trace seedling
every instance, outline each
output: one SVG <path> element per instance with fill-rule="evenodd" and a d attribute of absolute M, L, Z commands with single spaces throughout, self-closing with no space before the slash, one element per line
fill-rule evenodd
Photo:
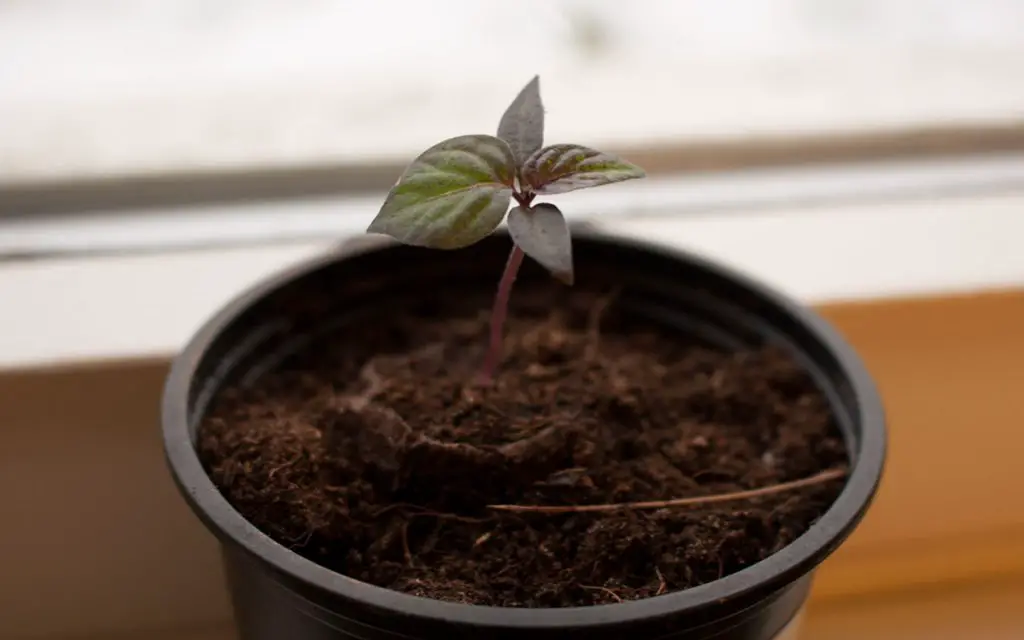
<path fill-rule="evenodd" d="M 482 381 L 490 381 L 500 357 L 503 331 L 511 289 L 525 254 L 531 257 L 561 281 L 571 286 L 574 280 L 571 238 L 563 213 L 552 203 L 534 203 L 535 198 L 644 177 L 644 169 L 609 154 L 571 143 L 543 146 L 544 112 L 539 90 L 539 77 L 534 77 L 522 90 L 501 117 L 496 136 L 479 134 L 448 138 L 425 151 L 412 162 L 389 193 L 367 232 L 385 234 L 407 245 L 449 250 L 463 248 L 478 242 L 495 230 L 508 213 L 508 229 L 514 244 L 497 290 L 491 317 L 489 345 L 481 374 Z M 508 211 L 513 198 L 518 205 Z"/>

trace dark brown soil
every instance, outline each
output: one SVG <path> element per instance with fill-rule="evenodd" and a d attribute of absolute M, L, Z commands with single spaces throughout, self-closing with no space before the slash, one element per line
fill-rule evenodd
<path fill-rule="evenodd" d="M 391 589 L 449 601 L 512 607 L 566 607 L 644 598 L 709 582 L 758 562 L 793 541 L 823 514 L 842 488 L 842 479 L 749 499 L 686 507 L 559 514 L 511 513 L 490 509 L 488 505 L 588 505 L 681 498 L 771 486 L 846 465 L 845 448 L 824 399 L 801 369 L 780 352 L 770 349 L 729 354 L 712 350 L 623 317 L 609 296 L 553 286 L 535 291 L 517 290 L 506 339 L 506 354 L 494 386 L 483 389 L 472 384 L 486 340 L 488 299 L 441 303 L 364 323 L 301 357 L 252 388 L 227 390 L 201 426 L 199 452 L 214 482 L 245 517 L 270 536 L 316 562 L 351 577 Z"/>

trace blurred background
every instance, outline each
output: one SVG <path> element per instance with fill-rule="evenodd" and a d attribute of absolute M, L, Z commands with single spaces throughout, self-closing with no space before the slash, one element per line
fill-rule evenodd
<path fill-rule="evenodd" d="M 520 0 L 515 3 L 439 0 L 430 3 L 327 0 L 0 0 L 0 219 L 9 225 L 0 252 L 32 255 L 51 250 L 129 249 L 156 243 L 230 242 L 267 236 L 297 238 L 349 229 L 337 205 L 256 229 L 229 229 L 228 218 L 202 232 L 155 226 L 130 232 L 122 219 L 113 228 L 64 226 L 61 239 L 46 236 L 42 215 L 303 198 L 376 195 L 390 186 L 406 161 L 438 139 L 467 132 L 492 132 L 505 106 L 532 74 L 541 74 L 550 140 L 573 141 L 627 153 L 660 177 L 853 160 L 1014 151 L 1024 145 L 1024 36 L 1024 4 L 1016 0 L 780 0 L 686 1 Z M 36 215 L 35 224 L 16 218 Z"/>
<path fill-rule="evenodd" d="M 861 530 L 822 570 L 807 623 L 811 638 L 1024 638 L 1024 487 L 1019 478 L 1024 337 L 1024 0 L 515 0 L 376 0 L 0 0 L 0 505 L 0 638 L 220 640 L 231 635 L 214 545 L 183 507 L 163 471 L 155 413 L 168 361 L 200 323 L 242 287 L 362 232 L 411 157 L 446 136 L 494 132 L 503 109 L 533 74 L 540 74 L 549 142 L 573 142 L 620 153 L 648 169 L 649 179 L 561 198 L 566 215 L 614 233 L 650 238 L 703 253 L 755 275 L 816 308 L 846 333 L 879 380 L 892 420 L 892 453 L 881 496 Z"/>
<path fill-rule="evenodd" d="M 515 3 L 436 0 L 431 3 L 239 0 L 6 0 L 0 4 L 0 72 L 4 182 L 134 176 L 163 172 L 321 165 L 402 160 L 439 138 L 467 131 L 490 131 L 509 98 L 534 74 L 539 72 L 551 114 L 550 134 L 599 144 L 637 147 L 772 136 L 861 132 L 871 129 L 1010 122 L 1023 114 L 1024 5 L 1014 0 L 904 0 L 833 0 L 635 1 L 626 6 L 610 0 L 521 0 Z"/>

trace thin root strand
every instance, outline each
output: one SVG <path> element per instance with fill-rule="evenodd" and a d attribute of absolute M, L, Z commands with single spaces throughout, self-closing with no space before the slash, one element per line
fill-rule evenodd
<path fill-rule="evenodd" d="M 845 477 L 847 473 L 847 469 L 831 469 L 806 478 L 755 489 L 669 500 L 607 504 L 551 506 L 517 505 L 488 505 L 491 510 L 508 512 L 554 514 L 593 512 L 606 512 L 622 510 L 640 510 L 695 506 L 731 501 L 753 499 L 808 487 Z"/>

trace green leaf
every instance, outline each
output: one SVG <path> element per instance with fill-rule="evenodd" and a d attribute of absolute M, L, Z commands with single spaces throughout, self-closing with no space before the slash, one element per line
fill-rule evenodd
<path fill-rule="evenodd" d="M 521 91 L 508 108 L 501 119 L 497 133 L 498 137 L 507 142 L 512 149 L 519 167 L 528 157 L 541 148 L 543 143 L 544 123 L 544 111 L 539 90 L 539 76 L 535 76 Z"/>
<path fill-rule="evenodd" d="M 555 205 L 547 203 L 539 203 L 530 208 L 518 206 L 509 211 L 508 227 L 511 238 L 524 253 L 534 259 L 565 284 L 572 285 L 574 278 L 571 239 L 567 223 L 562 213 Z"/>
<path fill-rule="evenodd" d="M 521 170 L 521 177 L 533 192 L 542 195 L 550 195 L 622 181 L 645 177 L 644 169 L 610 154 L 574 144 L 559 144 L 546 147 L 535 152 L 527 160 Z"/>
<path fill-rule="evenodd" d="M 490 234 L 501 222 L 510 204 L 516 167 L 513 154 L 508 144 L 496 137 L 485 135 L 467 135 L 448 139 L 430 148 L 413 161 L 390 192 L 367 232 L 386 234 L 405 244 L 441 249 L 457 249 L 473 244 Z"/>

